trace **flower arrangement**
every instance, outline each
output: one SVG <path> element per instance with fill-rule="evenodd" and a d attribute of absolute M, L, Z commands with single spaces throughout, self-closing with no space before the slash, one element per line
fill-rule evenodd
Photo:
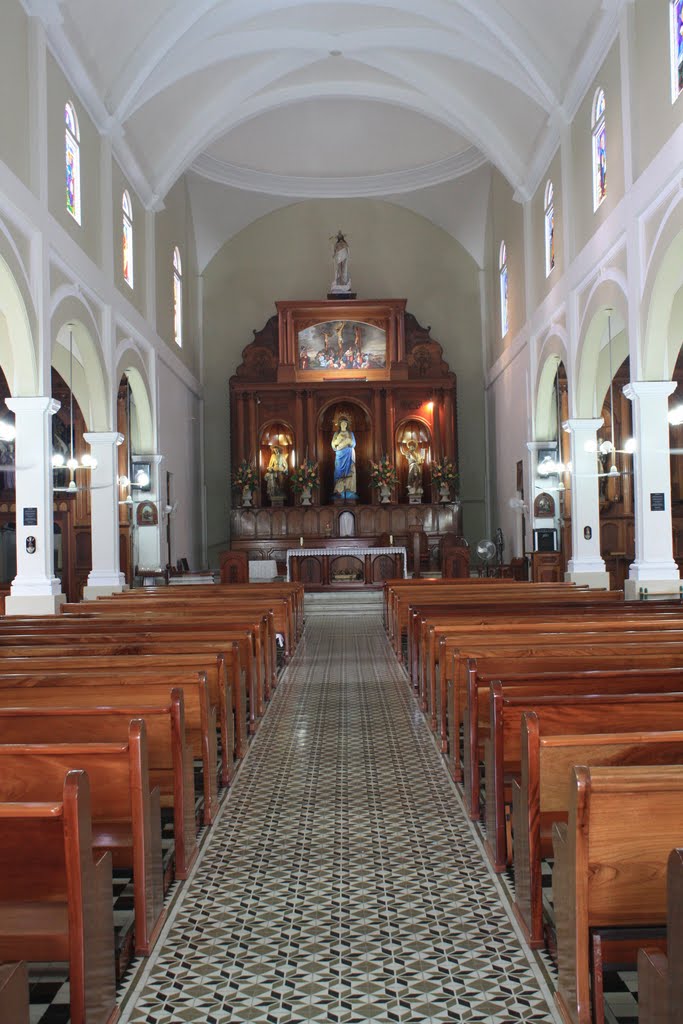
<path fill-rule="evenodd" d="M 258 486 L 257 481 L 257 475 L 254 466 L 245 460 L 243 460 L 236 469 L 233 475 L 233 482 L 235 486 L 243 490 L 247 488 L 252 492 L 256 491 Z"/>
<path fill-rule="evenodd" d="M 301 494 L 305 489 L 317 486 L 319 482 L 318 464 L 307 459 L 297 467 L 293 471 L 290 476 L 290 483 L 295 494 Z"/>
<path fill-rule="evenodd" d="M 383 454 L 378 462 L 371 462 L 370 478 L 372 486 L 376 488 L 386 487 L 391 489 L 397 484 L 398 480 L 397 474 L 395 468 L 389 459 L 389 455 Z"/>
<path fill-rule="evenodd" d="M 444 484 L 449 485 L 457 485 L 458 479 L 458 474 L 453 463 L 446 458 L 432 462 L 431 467 L 432 482 L 438 485 Z"/>

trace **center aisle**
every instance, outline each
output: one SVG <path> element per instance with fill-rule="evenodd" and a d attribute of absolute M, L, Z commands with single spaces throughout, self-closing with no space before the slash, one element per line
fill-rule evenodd
<path fill-rule="evenodd" d="M 122 1024 L 247 1021 L 280 1024 L 317 1021 L 362 1022 L 539 1022 L 552 1021 L 540 974 L 520 944 L 475 837 L 385 636 L 378 607 L 356 606 L 356 614 L 330 613 L 328 603 L 307 608 L 306 631 L 265 719 L 161 943 L 122 1018 Z M 351 593 L 344 604 L 354 607 Z"/>

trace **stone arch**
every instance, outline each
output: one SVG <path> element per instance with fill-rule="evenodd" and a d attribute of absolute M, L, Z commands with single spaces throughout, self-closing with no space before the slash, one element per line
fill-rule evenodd
<path fill-rule="evenodd" d="M 626 288 L 623 276 L 619 271 L 612 269 L 604 274 L 592 290 L 585 307 L 579 330 L 576 364 L 576 385 L 573 393 L 575 414 L 580 418 L 591 418 L 599 414 L 604 393 L 609 384 L 608 311 L 611 309 L 613 366 L 615 371 L 629 353 L 627 326 L 628 322 Z"/>
<path fill-rule="evenodd" d="M 73 394 L 83 414 L 88 431 L 100 432 L 115 429 L 115 396 L 104 361 L 100 334 L 93 314 L 80 297 L 71 292 L 63 293 L 52 309 L 52 364 L 65 381 L 69 382 L 69 330 L 73 330 Z"/>
<path fill-rule="evenodd" d="M 35 320 L 26 287 L 22 289 L 20 285 L 21 276 L 14 273 L 8 260 L 7 246 L 0 244 L 0 363 L 12 396 L 28 396 L 39 394 L 38 362 L 31 322 Z M 4 236 L 0 234 L 0 240 L 5 241 Z M 16 264 L 16 260 L 12 258 L 12 264 Z"/>
<path fill-rule="evenodd" d="M 644 380 L 663 380 L 672 378 L 679 353 L 683 344 L 683 199 L 670 212 L 661 230 L 650 260 L 641 305 L 643 312 L 643 326 L 642 375 Z"/>
<path fill-rule="evenodd" d="M 131 444 L 137 454 L 154 454 L 156 450 L 156 439 L 155 418 L 148 371 L 142 355 L 133 342 L 127 341 L 118 346 L 116 362 L 116 379 L 118 383 L 125 372 L 129 382 L 135 408 L 135 429 L 131 426 Z"/>
<path fill-rule="evenodd" d="M 535 394 L 536 398 L 534 408 L 534 440 L 548 440 L 556 437 L 555 380 L 560 362 L 564 365 L 569 378 L 566 336 L 564 331 L 554 325 L 540 349 Z"/>

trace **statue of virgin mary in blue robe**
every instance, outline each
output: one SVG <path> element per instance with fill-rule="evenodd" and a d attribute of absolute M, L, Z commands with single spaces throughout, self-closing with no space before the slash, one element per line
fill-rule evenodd
<path fill-rule="evenodd" d="M 354 434 L 349 428 L 348 421 L 345 417 L 341 417 L 332 439 L 331 445 L 335 453 L 334 486 L 334 499 L 359 499 L 356 490 L 356 477 L 355 452 L 356 442 Z"/>

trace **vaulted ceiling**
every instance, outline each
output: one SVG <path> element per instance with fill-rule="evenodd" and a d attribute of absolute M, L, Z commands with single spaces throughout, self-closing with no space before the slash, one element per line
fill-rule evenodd
<path fill-rule="evenodd" d="M 146 203 L 160 201 L 179 176 L 189 169 L 213 182 L 264 195 L 283 197 L 398 195 L 452 181 L 488 161 L 499 168 L 521 197 L 531 193 L 558 143 L 561 124 L 570 117 L 614 36 L 622 0 L 379 0 L 43 0 L 21 0 L 45 22 L 51 46 L 101 128 L 111 133 L 116 154 Z"/>

